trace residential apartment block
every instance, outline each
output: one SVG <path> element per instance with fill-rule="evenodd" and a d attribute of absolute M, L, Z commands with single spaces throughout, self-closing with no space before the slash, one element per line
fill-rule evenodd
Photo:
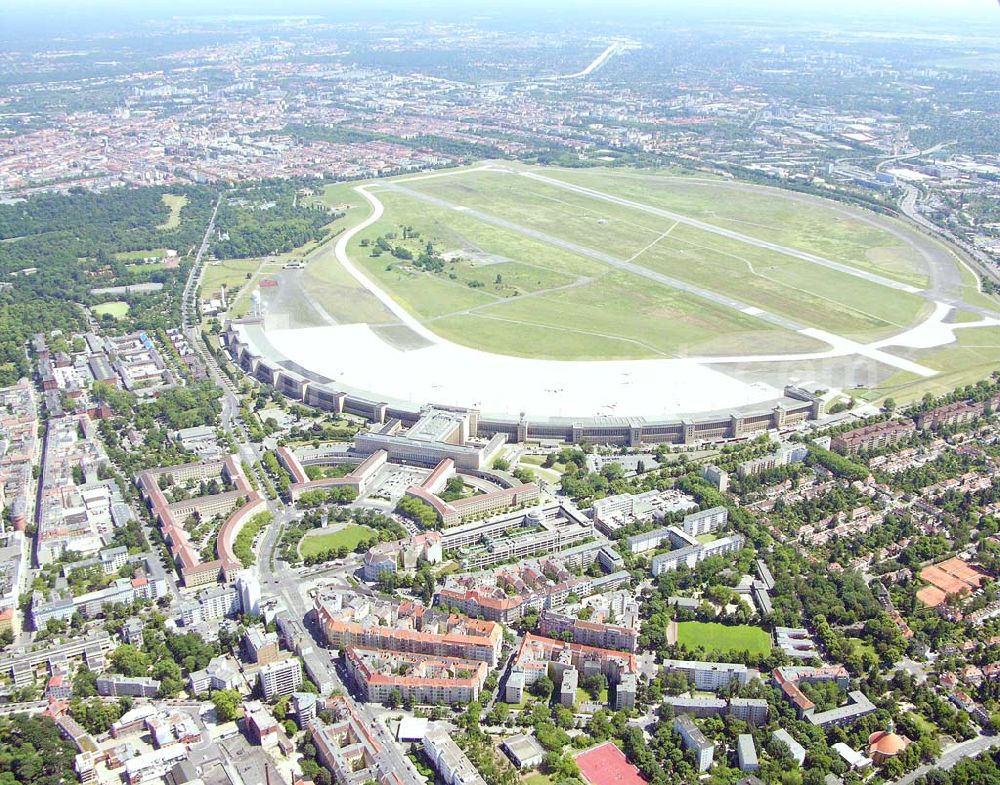
<path fill-rule="evenodd" d="M 572 682 L 597 673 L 606 677 L 614 708 L 634 708 L 637 688 L 637 662 L 635 656 L 630 653 L 565 642 L 528 633 L 524 638 L 518 651 L 514 657 L 506 685 L 505 701 L 509 703 L 520 703 L 526 689 L 544 676 L 549 676 L 560 690 L 567 672 Z"/>
<path fill-rule="evenodd" d="M 911 421 L 892 421 L 873 424 L 841 433 L 833 437 L 831 441 L 831 449 L 846 455 L 852 455 L 893 446 L 912 436 L 916 430 L 915 424 Z"/>
<path fill-rule="evenodd" d="M 454 740 L 446 727 L 441 725 L 436 725 L 429 729 L 423 740 L 423 750 L 446 785 L 486 785 L 485 781 Z"/>
<path fill-rule="evenodd" d="M 400 605 L 370 603 L 366 601 L 344 604 L 344 594 L 318 596 L 315 601 L 319 624 L 329 645 L 342 649 L 355 648 L 382 650 L 479 660 L 495 666 L 498 661 L 503 639 L 502 627 L 494 622 L 441 614 L 411 602 Z"/>
<path fill-rule="evenodd" d="M 348 648 L 345 653 L 347 669 L 363 692 L 368 702 L 386 703 L 395 690 L 405 700 L 421 704 L 467 704 L 478 699 L 490 669 L 484 661 L 447 657 L 440 657 L 391 651 Z"/>
<path fill-rule="evenodd" d="M 266 700 L 276 696 L 290 695 L 299 690 L 303 683 L 303 677 L 301 661 L 293 656 L 286 659 L 272 662 L 261 668 L 258 672 L 259 682 L 263 696 Z"/>
<path fill-rule="evenodd" d="M 685 747 L 694 753 L 697 769 L 701 772 L 707 771 L 713 762 L 715 745 L 706 738 L 702 732 L 688 715 L 684 714 L 675 718 L 671 727 L 680 734 Z"/>
<path fill-rule="evenodd" d="M 573 642 L 595 647 L 621 650 L 634 653 L 638 648 L 639 632 L 638 628 L 582 620 L 572 616 L 545 609 L 540 616 L 538 630 L 540 634 L 550 637 L 561 637 L 568 632 Z"/>

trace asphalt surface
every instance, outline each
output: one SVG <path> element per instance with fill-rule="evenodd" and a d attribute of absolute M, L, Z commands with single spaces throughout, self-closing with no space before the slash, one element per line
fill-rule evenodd
<path fill-rule="evenodd" d="M 968 741 L 955 745 L 943 752 L 940 758 L 933 764 L 924 764 L 908 774 L 896 780 L 892 785 L 909 785 L 934 768 L 948 770 L 954 767 L 960 760 L 976 756 L 993 747 L 1000 746 L 1000 736 L 979 736 Z"/>

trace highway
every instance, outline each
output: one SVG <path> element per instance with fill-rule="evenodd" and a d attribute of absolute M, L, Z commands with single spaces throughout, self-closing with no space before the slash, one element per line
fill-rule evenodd
<path fill-rule="evenodd" d="M 544 76 L 538 76 L 524 77 L 516 79 L 491 82 L 484 82 L 482 86 L 495 86 L 521 84 L 535 82 L 550 82 L 583 78 L 592 74 L 604 66 L 614 56 L 623 54 L 637 45 L 619 41 L 615 41 L 610 44 L 593 60 L 582 70 L 568 74 L 555 74 Z"/>
<path fill-rule="evenodd" d="M 976 276 L 977 286 L 981 291 L 980 277 L 985 276 L 1000 284 L 1000 275 L 990 258 L 957 237 L 949 231 L 939 226 L 925 217 L 917 208 L 920 192 L 918 188 L 908 183 L 901 183 L 904 193 L 899 203 L 901 212 L 913 222 L 934 235 L 942 238 L 950 245 L 957 246 L 965 252 L 974 264 L 976 269 L 972 269 L 968 263 L 959 257 L 961 262 Z M 962 304 L 962 307 L 987 315 L 996 315 L 989 310 Z"/>
<path fill-rule="evenodd" d="M 220 423 L 225 430 L 236 438 L 241 460 L 248 464 L 261 487 L 266 486 L 256 468 L 261 455 L 253 445 L 245 426 L 239 419 L 239 401 L 237 388 L 221 369 L 215 359 L 204 347 L 197 314 L 197 298 L 204 272 L 203 256 L 207 252 L 221 200 L 221 195 L 216 204 L 186 283 L 182 297 L 181 312 L 184 332 L 189 344 L 205 365 L 212 380 L 222 391 Z"/>
<path fill-rule="evenodd" d="M 615 55 L 620 54 L 626 51 L 626 47 L 620 42 L 613 42 L 585 68 L 578 72 L 572 74 L 555 77 L 557 79 L 572 79 L 585 77 L 595 72 L 603 66 Z"/>

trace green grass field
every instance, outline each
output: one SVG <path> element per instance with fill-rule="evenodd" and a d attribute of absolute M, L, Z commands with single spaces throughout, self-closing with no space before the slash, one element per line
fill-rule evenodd
<path fill-rule="evenodd" d="M 180 223 L 180 217 L 181 211 L 188 202 L 188 197 L 183 195 L 164 194 L 161 198 L 164 203 L 170 208 L 170 214 L 164 223 L 156 227 L 161 230 L 170 230 L 176 228 Z"/>
<path fill-rule="evenodd" d="M 920 297 L 873 284 L 863 279 L 741 241 L 720 236 L 627 206 L 623 206 L 512 174 L 479 171 L 460 176 L 405 183 L 407 187 L 453 204 L 478 210 L 563 241 L 572 242 L 737 299 L 750 306 L 804 321 L 810 326 L 868 340 L 891 334 L 913 322 L 924 308 Z M 666 209 L 754 238 L 778 243 L 919 287 L 927 281 L 910 266 L 907 247 L 884 229 L 873 227 L 839 206 L 828 207 L 820 199 L 805 203 L 774 194 L 773 189 L 731 190 L 724 184 L 691 183 L 691 178 L 658 178 L 642 175 L 583 172 L 592 177 L 580 184 L 655 207 Z M 565 180 L 576 182 L 577 173 L 556 172 Z M 690 347 L 688 336 L 679 337 Z"/>
<path fill-rule="evenodd" d="M 229 291 L 238 287 L 246 289 L 253 275 L 261 265 L 261 259 L 232 259 L 206 265 L 203 276 L 201 290 L 201 297 L 217 296 L 223 283 Z"/>
<path fill-rule="evenodd" d="M 354 524 L 350 524 L 336 532 L 315 534 L 311 532 L 304 537 L 300 544 L 299 549 L 302 556 L 307 557 L 333 549 L 345 547 L 352 551 L 361 542 L 370 538 L 375 532 L 370 528 Z"/>
<path fill-rule="evenodd" d="M 541 359 L 632 359 L 821 352 L 827 344 L 757 317 L 758 310 L 865 343 L 900 333 L 926 317 L 932 308 L 922 295 L 900 291 L 753 243 L 762 240 L 816 254 L 849 267 L 920 288 L 928 285 L 924 255 L 959 262 L 953 251 L 901 221 L 807 195 L 716 178 L 652 170 L 539 168 L 504 162 L 510 173 L 471 167 L 438 175 L 381 179 L 366 186 L 385 206 L 380 220 L 353 238 L 347 250 L 355 264 L 433 332 L 456 343 L 502 354 Z M 956 344 L 930 350 L 889 349 L 942 372 L 929 380 L 898 371 L 857 396 L 871 401 L 891 396 L 902 402 L 984 378 L 1000 364 L 1000 330 L 978 328 L 959 332 Z M 311 302 L 339 323 L 365 323 L 396 331 L 400 322 L 336 260 L 332 241 L 297 253 L 309 262 L 301 280 Z M 343 232 L 369 217 L 371 208 L 353 184 L 335 184 L 310 199 L 346 215 L 332 226 Z M 534 174 L 685 216 L 746 236 L 746 240 L 720 235 L 641 208 L 566 189 L 522 174 Z M 373 257 L 371 243 L 388 232 L 417 258 L 429 242 L 444 261 L 442 269 L 430 272 L 386 252 Z M 974 274 L 960 265 L 960 296 L 969 304 L 1000 311 L 1000 299 L 977 292 Z M 652 272 L 736 301 L 725 304 L 648 277 Z M 206 290 L 228 277 L 239 283 L 243 269 L 207 271 Z M 957 322 L 979 319 L 973 312 L 959 311 Z M 608 256 L 639 268 L 621 269 Z M 403 240 L 404 225 L 417 235 Z"/>
<path fill-rule="evenodd" d="M 689 622 L 678 622 L 678 642 L 690 648 L 703 647 L 706 651 L 719 653 L 748 651 L 753 655 L 765 656 L 771 652 L 771 640 L 767 633 L 760 628 L 748 626 L 729 626 L 716 623 Z"/>
<path fill-rule="evenodd" d="M 749 236 L 808 252 L 918 286 L 927 284 L 927 275 L 912 268 L 910 247 L 884 228 L 873 224 L 865 213 L 833 202 L 777 189 L 723 181 L 711 182 L 702 177 L 678 177 L 651 171 L 628 170 L 612 178 L 601 177 L 599 171 L 581 169 L 546 172 L 547 176 L 671 211 Z"/>
<path fill-rule="evenodd" d="M 116 319 L 124 318 L 128 314 L 130 307 L 128 303 L 124 301 L 111 301 L 93 306 L 92 310 L 95 315 L 100 317 L 106 314 Z"/>
<path fill-rule="evenodd" d="M 613 203 L 515 174 L 469 169 L 439 177 L 380 181 L 368 186 L 386 208 L 379 221 L 353 238 L 347 249 L 354 263 L 435 333 L 455 342 L 493 352 L 544 359 L 623 359 L 821 351 L 825 343 L 756 317 L 758 309 L 857 340 L 870 341 L 900 332 L 929 310 L 921 296 L 891 289 L 802 259 L 683 224 L 629 205 Z M 834 203 L 770 189 L 657 173 L 611 170 L 520 169 L 535 172 L 700 220 L 755 238 L 783 244 L 904 283 L 920 286 L 927 280 L 908 244 L 866 214 Z M 311 297 L 339 323 L 394 324 L 397 320 L 336 261 L 330 242 L 313 253 L 305 275 Z M 371 207 L 349 184 L 328 186 L 313 202 L 347 214 L 334 225 L 347 229 L 369 216 Z M 390 233 L 417 258 L 429 242 L 445 262 L 441 271 L 429 272 L 387 253 L 372 256 L 374 239 Z M 608 256 L 736 300 L 741 306 L 720 303 L 609 263 Z M 412 229 L 418 237 L 402 240 L 403 226 Z"/>
<path fill-rule="evenodd" d="M 609 692 L 607 687 L 602 688 L 596 700 L 592 698 L 590 693 L 581 688 L 577 688 L 577 695 L 576 700 L 577 704 L 588 703 L 592 703 L 607 704 L 609 700 Z"/>
<path fill-rule="evenodd" d="M 917 712 L 908 712 L 905 716 L 919 729 L 926 734 L 936 733 L 938 729 L 936 725 L 927 719 L 921 714 Z"/>
<path fill-rule="evenodd" d="M 398 320 L 376 297 L 358 283 L 336 259 L 334 252 L 336 240 L 327 243 L 313 253 L 304 275 L 311 296 L 340 323 L 397 324 Z M 321 195 L 312 199 L 312 203 L 320 205 L 345 214 L 335 225 L 345 231 L 367 218 L 370 212 L 370 206 L 354 189 L 352 184 L 337 184 L 327 186 Z"/>
<path fill-rule="evenodd" d="M 929 392 L 936 396 L 950 392 L 956 388 L 990 378 L 991 374 L 1000 368 L 1000 327 L 978 327 L 956 330 L 956 342 L 944 346 L 921 350 L 897 350 L 900 354 L 939 371 L 938 375 L 928 378 L 921 378 L 909 373 L 900 371 L 875 388 L 865 391 L 864 397 L 870 401 L 892 396 L 899 401 L 916 400 Z"/>

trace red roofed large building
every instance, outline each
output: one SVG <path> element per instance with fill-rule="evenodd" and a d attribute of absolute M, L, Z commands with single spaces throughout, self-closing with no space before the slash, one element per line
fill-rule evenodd
<path fill-rule="evenodd" d="M 834 436 L 831 442 L 832 449 L 846 455 L 853 455 L 897 444 L 915 433 L 916 427 L 912 421 L 892 421 L 873 424 L 845 432 Z"/>
<path fill-rule="evenodd" d="M 525 637 L 513 661 L 506 685 L 505 699 L 507 703 L 520 703 L 526 689 L 546 675 L 555 683 L 560 703 L 571 707 L 576 700 L 576 687 L 579 681 L 591 675 L 602 675 L 607 679 L 614 708 L 634 708 L 637 689 L 637 659 L 632 653 L 561 641 L 528 633 Z"/>
<path fill-rule="evenodd" d="M 455 615 L 444 617 L 440 614 L 430 615 L 425 607 L 410 603 L 392 607 L 389 619 L 390 626 L 383 626 L 361 608 L 339 608 L 317 597 L 315 602 L 319 624 L 329 645 L 342 649 L 354 647 L 479 660 L 495 666 L 498 662 L 503 639 L 502 628 L 496 622 L 466 618 Z"/>
<path fill-rule="evenodd" d="M 467 704 L 478 699 L 490 669 L 485 661 L 448 657 L 440 657 L 381 650 L 348 648 L 345 655 L 348 670 L 364 692 L 367 702 L 386 703 L 395 689 L 405 699 L 421 704 Z"/>
<path fill-rule="evenodd" d="M 266 501 L 250 484 L 234 456 L 227 456 L 224 460 L 199 462 L 145 471 L 138 475 L 136 482 L 157 520 L 185 586 L 190 587 L 231 580 L 243 566 L 232 549 L 236 534 L 253 515 L 266 509 Z M 218 559 L 203 563 L 199 552 L 189 539 L 183 523 L 191 516 L 212 516 L 226 514 L 227 518 L 218 530 L 216 547 Z M 197 480 L 211 480 L 220 479 L 232 485 L 232 489 L 219 493 L 194 497 L 170 503 L 160 486 L 160 479 L 166 477 L 175 483 Z"/>
<path fill-rule="evenodd" d="M 450 477 L 455 475 L 455 462 L 449 457 L 439 463 L 422 483 L 410 486 L 406 491 L 407 496 L 420 500 L 432 507 L 444 526 L 455 526 L 463 521 L 485 516 L 498 511 L 531 503 L 539 500 L 540 494 L 538 486 L 533 483 L 525 483 L 448 502 L 444 501 L 437 495 Z"/>

